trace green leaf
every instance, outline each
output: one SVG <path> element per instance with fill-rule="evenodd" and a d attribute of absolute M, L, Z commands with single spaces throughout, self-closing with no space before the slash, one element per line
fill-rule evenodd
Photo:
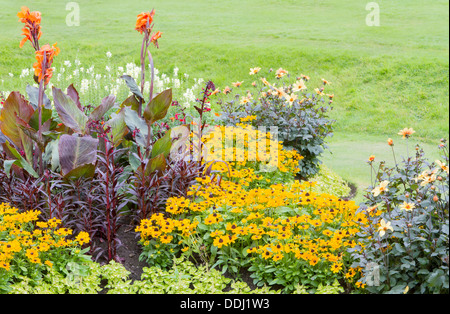
<path fill-rule="evenodd" d="M 112 114 L 110 119 L 105 123 L 105 127 L 109 126 L 111 129 L 113 140 L 114 146 L 119 146 L 125 136 L 128 132 L 128 129 L 125 120 L 125 113 L 122 109 L 118 114 Z"/>
<path fill-rule="evenodd" d="M 211 247 L 211 253 L 212 255 L 216 255 L 218 250 L 218 247 L 213 245 Z"/>
<path fill-rule="evenodd" d="M 89 119 L 94 121 L 99 120 L 114 106 L 116 98 L 114 95 L 109 95 L 103 99 L 100 105 L 95 108 L 92 112 L 89 117 Z"/>
<path fill-rule="evenodd" d="M 427 281 L 432 287 L 438 287 L 442 286 L 443 282 L 444 282 L 443 278 L 445 277 L 445 274 L 443 270 L 441 269 L 437 269 L 431 274 Z"/>
<path fill-rule="evenodd" d="M 127 75 L 122 75 L 124 76 L 119 77 L 125 80 L 126 84 L 132 93 L 140 99 L 144 100 L 144 98 L 138 86 L 135 81 L 131 76 Z"/>
<path fill-rule="evenodd" d="M 86 125 L 88 118 L 79 108 L 71 97 L 63 93 L 60 88 L 52 87 L 55 108 L 63 124 L 70 128 L 77 133 L 84 133 Z"/>
<path fill-rule="evenodd" d="M 169 108 L 172 103 L 172 89 L 167 89 L 159 94 L 150 101 L 144 111 L 143 117 L 151 124 L 165 117 Z"/>
<path fill-rule="evenodd" d="M 63 175 L 67 175 L 69 173 L 73 170 L 87 164 L 93 164 L 96 162 L 97 156 L 98 139 L 95 139 L 91 137 L 80 137 L 76 135 L 69 135 L 65 134 L 60 137 L 58 145 L 59 157 L 60 164 Z"/>
<path fill-rule="evenodd" d="M 59 166 L 59 153 L 58 148 L 59 138 L 50 142 L 49 142 L 47 146 L 43 156 L 44 160 L 45 161 L 49 164 L 51 164 L 51 167 L 52 171 L 56 171 L 56 170 Z"/>
<path fill-rule="evenodd" d="M 23 132 L 17 124 L 17 117 L 18 117 L 28 124 L 34 112 L 34 109 L 24 97 L 18 92 L 11 92 L 4 104 L 0 112 L 0 129 L 3 134 L 12 141 L 19 150 L 25 150 L 24 144 L 27 145 L 27 143 L 22 143 L 24 136 Z"/>
<path fill-rule="evenodd" d="M 136 111 L 137 112 L 140 105 L 139 101 L 138 100 L 134 94 L 130 96 L 124 101 L 122 103 L 120 106 L 120 108 L 129 107 L 134 111 Z"/>
<path fill-rule="evenodd" d="M 73 84 L 72 84 L 70 85 L 69 85 L 66 91 L 67 95 L 71 98 L 80 110 L 83 110 L 83 106 L 81 105 L 80 98 L 78 92 L 75 88 Z"/>
<path fill-rule="evenodd" d="M 163 153 L 149 160 L 145 168 L 144 175 L 147 176 L 157 171 L 161 172 L 160 173 L 164 171 L 167 165 L 166 160 Z"/>
<path fill-rule="evenodd" d="M 16 162 L 14 162 L 14 164 L 22 168 L 28 172 L 31 175 L 36 178 L 40 177 L 39 176 L 35 171 L 30 163 L 21 156 L 19 152 L 7 141 L 5 144 L 14 157 L 17 158 Z"/>
<path fill-rule="evenodd" d="M 71 170 L 67 174 L 63 176 L 68 179 L 75 180 L 81 177 L 90 178 L 94 177 L 95 171 L 95 165 L 91 164 L 86 164 Z"/>
<path fill-rule="evenodd" d="M 137 112 L 128 107 L 124 107 L 122 110 L 124 111 L 125 115 L 125 122 L 130 132 L 132 132 L 136 129 L 140 130 L 139 131 L 136 135 L 136 141 L 140 146 L 145 147 L 147 146 L 148 129 L 146 121 L 138 116 Z"/>
<path fill-rule="evenodd" d="M 9 178 L 10 171 L 13 164 L 17 162 L 17 160 L 15 159 L 13 160 L 4 160 L 3 163 L 4 168 L 5 172 Z M 20 162 L 19 164 L 16 165 L 20 166 Z"/>
<path fill-rule="evenodd" d="M 401 284 L 394 286 L 392 289 L 387 292 L 387 294 L 403 294 L 405 290 L 406 286 L 406 284 Z"/>
<path fill-rule="evenodd" d="M 39 129 L 39 110 L 35 110 L 28 123 L 34 130 L 38 131 Z M 41 112 L 42 118 L 42 124 L 43 124 L 52 118 L 52 110 L 50 109 L 42 108 L 42 114 Z"/>
<path fill-rule="evenodd" d="M 171 130 L 168 130 L 163 137 L 162 137 L 155 142 L 152 148 L 151 157 L 153 158 L 161 154 L 163 154 L 165 158 L 167 158 L 170 152 L 171 146 L 172 146 L 171 135 Z"/>
<path fill-rule="evenodd" d="M 395 243 L 394 246 L 397 251 L 401 253 L 405 253 L 406 251 L 399 243 Z"/>
<path fill-rule="evenodd" d="M 33 163 L 33 144 L 32 140 L 36 141 L 38 144 L 41 151 L 43 151 L 44 147 L 39 142 L 37 132 L 33 129 L 22 119 L 18 116 L 16 114 L 16 121 L 17 125 L 20 129 L 19 132 L 20 138 L 21 136 L 21 141 L 25 155 L 26 160 L 30 162 L 31 163 Z"/>
<path fill-rule="evenodd" d="M 32 108 L 37 109 L 38 107 L 39 92 L 39 88 L 31 85 L 27 84 L 26 91 L 30 104 L 34 107 Z M 51 109 L 52 107 L 49 99 L 45 93 L 43 93 L 43 108 L 52 110 Z"/>
<path fill-rule="evenodd" d="M 141 161 L 136 153 L 132 152 L 130 152 L 129 157 L 129 163 L 132 169 L 135 171 L 141 166 Z"/>
<path fill-rule="evenodd" d="M 209 230 L 208 226 L 207 226 L 204 224 L 200 222 L 197 226 L 199 229 L 204 230 Z"/>
<path fill-rule="evenodd" d="M 417 274 L 428 275 L 429 273 L 430 272 L 426 269 L 420 269 L 417 273 Z"/>

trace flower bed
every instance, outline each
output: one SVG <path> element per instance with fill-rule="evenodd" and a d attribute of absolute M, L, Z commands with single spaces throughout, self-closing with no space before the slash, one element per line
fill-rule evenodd
<path fill-rule="evenodd" d="M 206 81 L 197 98 L 186 92 L 181 102 L 176 101 L 172 90 L 159 81 L 150 48 L 158 48 L 162 32 L 153 32 L 155 11 L 138 14 L 135 30 L 142 35 L 140 66 L 130 66 L 129 72 L 118 77 L 126 93 L 119 92 L 114 87 L 96 88 L 91 94 L 88 81 L 82 81 L 79 92 L 73 83 L 63 90 L 50 84 L 55 72 L 52 62 L 61 53 L 57 45 L 41 45 L 41 14 L 23 7 L 17 16 L 24 25 L 22 47 L 29 42 L 35 53 L 34 86 L 26 87 L 28 98 L 15 90 L 4 97 L 0 111 L 0 290 L 2 293 L 448 293 L 448 148 L 444 139 L 440 146 L 444 154 L 441 160 L 428 162 L 418 147 L 415 156 L 408 155 L 402 165 L 374 167 L 375 156 L 369 158 L 374 184 L 365 195 L 367 202 L 359 205 L 347 198 L 350 190 L 333 171 L 321 165 L 320 156 L 326 148 L 326 138 L 332 134 L 333 122 L 327 118 L 334 97 L 323 90 L 331 83 L 323 79 L 323 86 L 309 93 L 306 84 L 310 78 L 300 74 L 292 84 L 288 70 L 267 71 L 274 76 L 275 84 L 262 77 L 251 85 L 259 91 L 233 95 L 232 88 L 217 89 L 212 81 Z M 415 131 L 407 128 L 399 132 L 407 141 Z M 260 68 L 250 68 L 250 76 L 263 73 Z M 133 256 L 133 272 L 124 267 Z M 233 83 L 234 91 L 241 91 L 242 82 Z M 96 98 L 99 89 L 112 93 Z M 150 72 L 150 80 L 145 79 L 147 66 Z M 69 83 L 57 76 L 57 83 Z M 204 81 L 196 80 L 195 89 Z"/>

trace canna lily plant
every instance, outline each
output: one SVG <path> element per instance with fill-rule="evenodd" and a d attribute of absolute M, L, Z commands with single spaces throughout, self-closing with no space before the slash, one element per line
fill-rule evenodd
<path fill-rule="evenodd" d="M 156 121 L 164 118 L 172 102 L 172 90 L 168 89 L 155 96 L 153 92 L 154 70 L 153 59 L 149 49 L 151 44 L 159 48 L 158 40 L 162 33 L 158 31 L 152 34 L 154 11 L 138 14 L 135 29 L 143 35 L 141 54 L 141 83 L 140 89 L 131 76 L 122 76 L 132 94 L 117 107 L 115 95 L 106 96 L 97 107 L 89 113 L 81 103 L 79 95 L 72 83 L 65 91 L 52 86 L 53 105 L 45 93 L 53 74 L 52 62 L 60 52 L 57 44 L 40 46 L 39 40 L 42 34 L 41 27 L 41 12 L 32 12 L 25 5 L 17 15 L 20 22 L 24 23 L 23 32 L 24 37 L 20 43 L 21 48 L 29 41 L 35 51 L 34 78 L 39 87 L 27 86 L 28 100 L 18 92 L 12 92 L 6 100 L 0 113 L 0 124 L 1 138 L 5 140 L 2 147 L 8 157 L 4 164 L 7 174 L 11 171 L 23 177 L 27 173 L 36 178 L 42 176 L 45 170 L 49 168 L 54 171 L 58 169 L 64 177 L 76 179 L 82 176 L 93 177 L 96 166 L 98 149 L 105 151 L 104 143 L 98 140 L 99 126 L 110 131 L 112 144 L 116 147 L 120 145 L 129 148 L 130 162 L 133 169 L 147 175 L 157 171 L 162 172 L 166 167 L 166 161 L 177 130 L 168 130 L 165 136 L 154 142 L 152 126 Z M 146 55 L 150 63 L 151 73 L 151 85 L 148 100 L 144 96 L 145 69 Z M 136 163 L 137 159 L 144 160 L 145 167 Z M 125 137 L 133 131 L 134 137 Z M 56 112 L 56 119 L 52 107 Z"/>
<path fill-rule="evenodd" d="M 138 131 L 133 133 L 135 137 L 135 142 L 130 152 L 130 163 L 135 171 L 141 172 L 141 175 L 147 176 L 157 171 L 162 172 L 167 166 L 166 161 L 172 146 L 179 137 L 179 129 L 169 129 L 164 136 L 154 142 L 154 137 L 152 127 L 155 122 L 163 119 L 166 115 L 172 103 L 172 89 L 167 89 L 154 97 L 154 64 L 152 55 L 149 48 L 152 43 L 157 48 L 159 48 L 158 39 L 160 39 L 162 34 L 160 31 L 153 33 L 153 20 L 155 13 L 155 9 L 150 12 L 143 12 L 137 16 L 135 30 L 139 32 L 143 36 L 140 59 L 141 63 L 141 77 L 140 88 L 131 76 L 126 75 L 122 76 L 130 90 L 132 95 L 125 100 L 121 105 L 121 109 L 124 113 L 127 126 L 129 130 Z M 149 96 L 146 101 L 144 94 L 146 60 L 147 55 L 151 71 L 151 75 Z"/>
<path fill-rule="evenodd" d="M 172 148 L 183 147 L 190 127 L 183 125 L 158 133 L 155 123 L 165 117 L 172 103 L 172 90 L 168 89 L 156 95 L 153 91 L 155 71 L 150 46 L 159 47 L 158 41 L 161 37 L 161 32 L 153 32 L 153 19 L 155 11 L 139 14 L 134 28 L 143 36 L 141 54 L 141 81 L 139 87 L 132 77 L 122 76 L 131 92 L 130 96 L 120 103 L 114 95 L 105 96 L 96 106 L 84 105 L 73 83 L 64 90 L 55 86 L 49 87 L 53 74 L 52 62 L 61 52 L 57 45 L 40 45 L 42 13 L 31 11 L 25 6 L 18 14 L 19 21 L 24 23 L 23 38 L 19 46 L 23 48 L 28 41 L 34 49 L 34 79 L 38 87 L 28 85 L 26 89 L 27 97 L 16 91 L 11 92 L 7 99 L 2 99 L 3 106 L 0 112 L 0 168 L 0 177 L 13 182 L 7 186 L 6 201 L 32 199 L 31 207 L 41 207 L 47 217 L 58 217 L 84 230 L 90 230 L 91 239 L 103 238 L 107 243 L 107 260 L 116 259 L 120 242 L 117 237 L 123 211 L 135 212 L 144 217 L 149 213 L 155 211 L 169 194 L 186 190 L 197 175 L 196 165 L 181 162 L 171 154 Z M 147 58 L 150 64 L 151 74 L 150 94 L 144 97 L 145 71 Z M 168 183 L 174 173 L 185 175 L 182 179 Z M 137 210 L 129 205 L 135 202 Z"/>
<path fill-rule="evenodd" d="M 53 62 L 53 58 L 59 54 L 60 50 L 56 45 L 56 43 L 52 46 L 48 45 L 40 46 L 39 41 L 42 34 L 41 27 L 41 13 L 37 11 L 31 12 L 25 5 L 17 15 L 20 22 L 24 23 L 23 32 L 24 37 L 20 44 L 21 49 L 28 40 L 34 49 L 36 61 L 33 66 L 35 73 L 34 77 L 40 88 L 28 87 L 27 89 L 32 99 L 30 104 L 19 92 L 13 92 L 5 102 L 4 107 L 0 116 L 0 129 L 5 137 L 10 140 L 4 143 L 4 151 L 14 159 L 6 163 L 7 167 L 11 167 L 14 165 L 20 169 L 24 169 L 33 176 L 37 177 L 38 175 L 34 169 L 38 168 L 39 176 L 43 174 L 44 168 L 42 154 L 48 141 L 43 139 L 43 132 L 49 131 L 52 126 L 51 120 L 47 119 L 49 111 L 44 111 L 44 104 L 48 108 L 49 103 L 47 97 L 45 97 L 45 90 L 53 74 L 53 70 L 51 66 Z M 37 161 L 32 156 L 37 155 Z M 37 162 L 39 167 L 33 167 Z"/>
<path fill-rule="evenodd" d="M 43 175 L 44 171 L 50 164 L 53 170 L 59 167 L 64 176 L 69 177 L 87 173 L 92 175 L 98 146 L 98 140 L 90 135 L 89 125 L 92 121 L 100 119 L 114 104 L 115 96 L 108 96 L 102 102 L 89 116 L 85 115 L 76 90 L 73 85 L 69 86 L 66 94 L 56 87 L 52 88 L 54 105 L 61 124 L 53 118 L 52 105 L 45 92 L 53 74 L 52 64 L 54 59 L 60 52 L 57 44 L 40 46 L 39 40 L 42 34 L 41 27 L 41 12 L 32 12 L 26 7 L 22 7 L 21 11 L 17 14 L 19 21 L 25 24 L 23 31 L 24 38 L 19 45 L 23 47 L 28 40 L 34 49 L 36 61 L 33 65 L 35 82 L 39 84 L 38 88 L 27 85 L 28 100 L 18 92 L 13 92 L 5 101 L 4 106 L 0 114 L 0 129 L 6 140 L 2 146 L 10 160 L 5 161 L 4 166 L 9 171 L 11 169 L 22 174 L 24 170 L 36 178 Z M 124 117 L 120 115 L 108 122 L 116 128 L 125 128 Z M 120 140 L 119 136 L 116 140 Z"/>

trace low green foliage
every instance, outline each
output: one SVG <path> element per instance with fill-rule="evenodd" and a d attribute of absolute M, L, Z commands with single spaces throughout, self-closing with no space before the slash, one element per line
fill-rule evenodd
<path fill-rule="evenodd" d="M 291 293 L 294 294 L 313 294 L 311 293 L 320 294 L 339 294 L 344 292 L 344 288 L 341 286 L 337 280 L 335 280 L 333 284 L 329 285 L 325 285 L 325 286 L 321 284 L 317 287 L 317 289 L 312 290 L 308 290 L 306 286 L 301 285 L 297 285 L 295 290 Z"/>
<path fill-rule="evenodd" d="M 347 182 L 341 177 L 333 170 L 326 165 L 322 164 L 319 169 L 319 172 L 312 178 L 309 180 L 316 183 L 312 190 L 317 193 L 321 194 L 325 193 L 335 195 L 341 197 L 345 197 L 350 196 L 351 190 Z"/>

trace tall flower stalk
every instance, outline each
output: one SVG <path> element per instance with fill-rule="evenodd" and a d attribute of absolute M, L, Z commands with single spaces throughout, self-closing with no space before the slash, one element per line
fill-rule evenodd
<path fill-rule="evenodd" d="M 154 78 L 154 65 L 152 56 L 148 48 L 152 42 L 158 49 L 159 47 L 158 40 L 161 36 L 163 34 L 159 31 L 152 35 L 153 26 L 153 19 L 155 12 L 154 8 L 151 12 L 144 12 L 138 15 L 135 29 L 139 32 L 144 35 L 142 43 L 140 60 L 141 62 L 141 94 L 143 95 L 144 91 L 145 79 L 145 63 L 146 55 L 148 55 L 150 65 L 151 69 L 151 79 L 149 97 L 149 101 L 153 100 Z M 140 105 L 138 109 L 138 115 L 142 118 L 142 109 L 143 101 L 142 97 L 139 101 L 140 101 Z"/>
<path fill-rule="evenodd" d="M 47 45 L 40 47 L 39 40 L 42 34 L 41 27 L 41 13 L 38 11 L 31 12 L 28 7 L 24 6 L 18 14 L 19 22 L 24 23 L 23 32 L 24 37 L 20 44 L 21 49 L 28 40 L 34 49 L 36 61 L 33 65 L 35 72 L 35 81 L 39 84 L 38 101 L 37 108 L 38 106 L 38 140 L 41 144 L 43 142 L 42 135 L 42 109 L 45 90 L 53 74 L 53 67 L 52 69 L 53 58 L 59 54 L 60 50 L 56 45 L 56 42 L 53 46 Z M 36 144 L 36 150 L 38 151 L 39 165 L 39 170 L 41 176 L 43 173 L 43 169 L 42 152 L 39 148 L 39 144 Z"/>

